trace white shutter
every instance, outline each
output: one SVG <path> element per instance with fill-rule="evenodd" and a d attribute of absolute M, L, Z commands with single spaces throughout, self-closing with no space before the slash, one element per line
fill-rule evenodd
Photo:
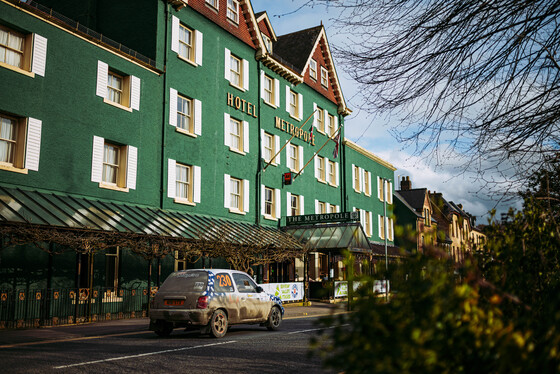
<path fill-rule="evenodd" d="M 300 208 L 300 215 L 304 215 L 305 214 L 304 203 L 304 196 L 302 195 L 299 196 Z"/>
<path fill-rule="evenodd" d="M 139 78 L 135 76 L 131 76 L 131 108 L 135 110 L 139 110 L 140 100 L 140 80 Z"/>
<path fill-rule="evenodd" d="M 382 227 L 383 223 L 383 217 L 379 215 L 378 216 L 378 234 L 379 238 L 383 239 L 383 231 Z"/>
<path fill-rule="evenodd" d="M 101 97 L 106 98 L 107 94 L 108 67 L 108 64 L 105 63 L 101 61 L 98 61 L 97 76 L 97 80 L 96 95 Z"/>
<path fill-rule="evenodd" d="M 249 153 L 249 125 L 247 121 L 243 121 L 243 134 L 244 138 L 243 143 L 243 149 L 245 153 Z"/>
<path fill-rule="evenodd" d="M 274 189 L 274 193 L 275 195 L 274 199 L 275 205 L 275 217 L 279 219 L 281 218 L 281 193 L 280 189 Z"/>
<path fill-rule="evenodd" d="M 340 211 L 340 206 L 338 205 L 336 205 L 336 212 L 339 213 Z"/>
<path fill-rule="evenodd" d="M 392 204 L 393 202 L 392 185 L 392 182 L 388 182 L 388 200 L 387 200 L 389 204 Z"/>
<path fill-rule="evenodd" d="M 244 190 L 243 195 L 243 208 L 245 212 L 249 212 L 249 181 L 247 180 L 243 180 L 243 186 Z"/>
<path fill-rule="evenodd" d="M 201 134 L 201 120 L 202 114 L 201 101 L 196 99 L 194 101 L 194 132 L 195 134 L 200 136 Z"/>
<path fill-rule="evenodd" d="M 286 147 L 285 146 L 286 154 L 286 164 L 289 168 L 290 166 L 290 157 L 289 155 L 291 143 L 288 140 Z"/>
<path fill-rule="evenodd" d="M 362 209 L 360 211 L 360 220 L 363 227 L 365 228 L 366 218 L 366 211 Z"/>
<path fill-rule="evenodd" d="M 280 106 L 280 86 L 279 81 L 278 79 L 274 79 L 274 90 L 275 106 L 278 107 Z"/>
<path fill-rule="evenodd" d="M 265 97 L 265 74 L 263 70 L 261 70 L 260 73 L 260 84 L 261 88 L 260 91 L 260 95 L 261 99 L 264 99 Z"/>
<path fill-rule="evenodd" d="M 316 198 L 314 201 L 315 202 L 314 206 L 315 204 L 315 214 L 321 213 L 319 211 L 319 202 Z"/>
<path fill-rule="evenodd" d="M 390 219 L 391 234 L 389 239 L 392 241 L 394 240 L 394 224 L 393 219 Z"/>
<path fill-rule="evenodd" d="M 228 113 L 224 113 L 224 144 L 229 147 L 230 145 L 230 116 Z"/>
<path fill-rule="evenodd" d="M 369 189 L 370 190 L 365 192 L 369 195 L 371 195 L 371 186 L 372 188 L 371 179 L 371 174 L 372 176 L 371 172 L 368 172 L 367 177 L 368 175 L 368 181 L 367 185 Z"/>
<path fill-rule="evenodd" d="M 201 168 L 198 166 L 193 166 L 194 191 L 193 196 L 193 202 L 196 203 L 200 203 L 201 201 Z"/>
<path fill-rule="evenodd" d="M 314 156 L 314 161 L 315 177 L 316 179 L 320 179 L 319 162 L 319 156 L 317 155 Z"/>
<path fill-rule="evenodd" d="M 262 183 L 261 185 L 261 215 L 265 216 L 265 199 L 266 195 L 265 191 L 265 187 Z"/>
<path fill-rule="evenodd" d="M 176 161 L 172 159 L 168 159 L 168 191 L 167 196 L 170 198 L 175 198 L 176 196 Z"/>
<path fill-rule="evenodd" d="M 172 16 L 172 25 L 171 46 L 171 50 L 177 53 L 179 52 L 179 30 L 180 26 L 178 17 Z"/>
<path fill-rule="evenodd" d="M 230 81 L 230 76 L 231 70 L 230 72 L 231 64 L 231 53 L 229 49 L 225 48 L 225 79 L 229 81 Z"/>
<path fill-rule="evenodd" d="M 291 216 L 291 193 L 289 192 L 286 193 L 287 199 L 287 216 Z"/>
<path fill-rule="evenodd" d="M 280 151 L 279 153 L 280 147 L 280 137 L 277 135 L 274 136 L 275 146 L 274 150 L 277 154 L 275 159 L 275 163 L 279 165 L 280 165 Z"/>
<path fill-rule="evenodd" d="M 170 88 L 170 94 L 169 115 L 169 124 L 176 127 L 177 125 L 177 99 L 178 93 L 176 89 Z"/>
<path fill-rule="evenodd" d="M 352 164 L 352 186 L 354 190 L 356 189 L 355 180 L 355 164 Z"/>
<path fill-rule="evenodd" d="M 138 151 L 136 147 L 128 145 L 127 150 L 127 180 L 126 184 L 127 188 L 132 189 L 136 189 L 137 173 L 137 157 Z"/>
<path fill-rule="evenodd" d="M 379 177 L 377 177 L 377 196 L 379 200 L 382 200 L 380 188 L 381 182 L 381 178 Z"/>
<path fill-rule="evenodd" d="M 47 39 L 41 35 L 35 34 L 33 36 L 33 43 L 32 66 L 32 72 L 36 74 L 44 77 L 45 75 L 46 60 L 47 52 Z"/>
<path fill-rule="evenodd" d="M 334 121 L 335 125 L 334 127 L 335 133 L 338 129 L 338 116 L 336 115 L 334 115 Z"/>
<path fill-rule="evenodd" d="M 330 211 L 331 203 L 330 205 L 327 201 L 327 203 L 325 203 L 326 213 L 330 213 Z"/>
<path fill-rule="evenodd" d="M 335 164 L 335 170 L 336 176 L 335 174 L 336 181 L 336 185 L 338 188 L 339 184 L 339 164 L 337 161 Z"/>
<path fill-rule="evenodd" d="M 264 129 L 261 128 L 260 134 L 261 138 L 261 156 L 264 160 L 265 156 L 265 146 L 264 142 L 265 138 L 265 133 Z"/>
<path fill-rule="evenodd" d="M 103 157 L 104 147 L 104 138 L 99 137 L 94 135 L 93 140 L 92 165 L 92 170 L 91 181 L 94 182 L 100 183 L 102 180 Z"/>
<path fill-rule="evenodd" d="M 367 212 L 369 220 L 368 221 L 368 230 L 369 236 L 373 236 L 373 227 L 372 216 L 372 212 Z"/>
<path fill-rule="evenodd" d="M 303 95 L 301 94 L 297 94 L 298 102 L 298 112 L 297 117 L 301 120 L 303 117 Z"/>
<path fill-rule="evenodd" d="M 323 109 L 323 117 L 325 126 L 324 126 L 326 134 L 327 133 L 328 133 L 328 126 L 327 126 L 329 118 L 328 115 L 328 111 L 325 109 Z M 327 134 L 328 136 L 332 136 L 333 134 Z"/>
<path fill-rule="evenodd" d="M 243 59 L 243 87 L 245 90 L 249 90 L 249 79 L 250 75 L 249 68 L 249 64 L 248 60 Z"/>
<path fill-rule="evenodd" d="M 318 128 L 318 107 L 316 103 L 314 101 L 313 106 L 314 113 L 313 122 L 313 127 Z"/>
<path fill-rule="evenodd" d="M 41 139 L 42 125 L 42 121 L 34 118 L 28 118 L 26 149 L 25 158 L 25 167 L 29 170 L 38 171 L 39 166 L 40 152 Z"/>
<path fill-rule="evenodd" d="M 226 174 L 224 174 L 224 207 L 229 209 L 230 207 L 230 197 L 231 199 L 230 192 L 230 175 Z"/>
<path fill-rule="evenodd" d="M 203 49 L 203 33 L 197 30 L 195 30 L 195 39 L 196 37 L 195 47 L 196 51 L 195 52 L 195 61 L 197 65 L 202 65 Z"/>
<path fill-rule="evenodd" d="M 289 86 L 286 86 L 286 94 L 285 92 L 286 100 L 286 106 L 285 104 L 286 110 L 289 114 L 290 112 L 290 90 Z"/>
<path fill-rule="evenodd" d="M 302 146 L 298 146 L 297 148 L 298 152 L 298 163 L 299 161 L 298 171 L 301 171 L 301 173 L 305 172 L 302 170 L 304 165 L 304 161 L 303 157 L 304 157 L 303 151 L 303 147 Z"/>

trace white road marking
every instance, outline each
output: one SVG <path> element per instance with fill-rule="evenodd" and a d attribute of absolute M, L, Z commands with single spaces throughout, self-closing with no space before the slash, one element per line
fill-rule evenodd
<path fill-rule="evenodd" d="M 292 334 L 305 333 L 309 332 L 325 330 L 332 329 L 336 327 L 340 327 L 349 326 L 349 324 L 343 324 L 343 325 L 327 327 L 325 328 L 320 328 L 304 330 L 295 331 L 287 333 L 288 335 Z"/>
<path fill-rule="evenodd" d="M 108 359 L 91 361 L 78 363 L 67 365 L 52 367 L 55 369 L 63 369 L 72 367 L 90 365 L 94 364 L 128 359 L 160 354 L 189 350 L 208 347 L 234 343 L 238 341 L 226 341 L 228 342 L 223 342 L 203 345 L 173 349 L 161 351 L 145 353 L 141 354 L 125 356 L 110 358 Z"/>

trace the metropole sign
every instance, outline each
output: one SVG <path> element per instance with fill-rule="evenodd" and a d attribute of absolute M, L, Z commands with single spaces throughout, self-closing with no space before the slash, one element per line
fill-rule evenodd
<path fill-rule="evenodd" d="M 340 212 L 338 213 L 334 213 L 314 214 L 306 215 L 290 216 L 286 217 L 286 226 L 310 224 L 323 223 L 348 222 L 359 221 L 359 212 Z"/>

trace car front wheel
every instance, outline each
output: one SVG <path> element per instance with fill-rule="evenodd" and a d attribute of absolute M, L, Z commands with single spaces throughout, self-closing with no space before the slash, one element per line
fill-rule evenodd
<path fill-rule="evenodd" d="M 273 331 L 273 330 L 277 330 L 281 324 L 282 320 L 282 315 L 280 309 L 276 306 L 274 306 L 271 311 L 268 319 L 267 326 L 266 324 L 267 329 Z"/>
<path fill-rule="evenodd" d="M 212 316 L 210 323 L 210 329 L 212 334 L 215 338 L 219 338 L 224 337 L 226 333 L 228 328 L 228 321 L 227 316 L 223 310 L 216 310 Z"/>

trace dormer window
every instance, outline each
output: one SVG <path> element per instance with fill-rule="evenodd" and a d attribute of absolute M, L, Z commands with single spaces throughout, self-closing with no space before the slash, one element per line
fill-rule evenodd
<path fill-rule="evenodd" d="M 271 39 L 267 36 L 265 34 L 261 33 L 263 41 L 268 52 L 268 53 L 272 54 L 272 43 Z"/>
<path fill-rule="evenodd" d="M 309 65 L 309 70 L 310 78 L 315 81 L 317 80 L 317 64 L 316 60 L 312 59 L 311 58 Z"/>
<path fill-rule="evenodd" d="M 239 21 L 239 2 L 236 0 L 227 0 L 227 18 L 237 24 Z"/>

